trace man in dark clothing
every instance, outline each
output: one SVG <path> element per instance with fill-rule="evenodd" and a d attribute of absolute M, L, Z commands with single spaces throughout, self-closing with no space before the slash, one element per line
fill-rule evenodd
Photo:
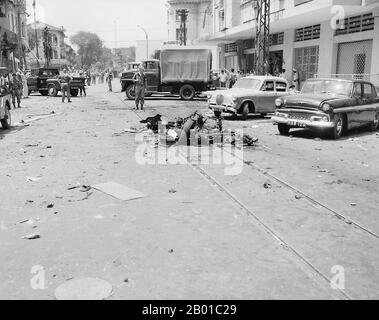
<path fill-rule="evenodd" d="M 84 92 L 84 96 L 86 96 L 86 85 L 85 80 L 82 87 L 79 87 L 80 92 L 80 96 L 82 96 Z M 86 76 L 82 74 L 84 73 L 80 73 L 80 77 L 84 78 Z"/>
<path fill-rule="evenodd" d="M 68 103 L 71 103 L 70 86 L 71 80 L 72 82 L 72 77 L 68 74 L 66 70 L 65 69 L 63 73 L 59 78 L 59 80 L 61 84 L 62 99 L 62 103 L 66 102 L 65 101 L 66 96 L 67 94 Z"/>
<path fill-rule="evenodd" d="M 110 92 L 112 92 L 112 88 L 113 72 L 111 71 L 110 70 L 107 76 L 107 79 L 106 79 L 109 89 Z"/>
<path fill-rule="evenodd" d="M 14 108 L 16 108 L 16 99 L 17 101 L 17 105 L 19 109 L 20 107 L 23 86 L 22 81 L 18 78 L 16 74 L 14 73 L 12 76 L 11 84 L 10 84 L 12 99 L 12 103 Z"/>
<path fill-rule="evenodd" d="M 143 110 L 144 104 L 145 91 L 147 86 L 147 78 L 142 67 L 139 67 L 139 72 L 134 75 L 133 80 L 135 84 L 135 100 L 136 108 L 138 111 L 139 102 L 141 105 L 141 110 Z"/>

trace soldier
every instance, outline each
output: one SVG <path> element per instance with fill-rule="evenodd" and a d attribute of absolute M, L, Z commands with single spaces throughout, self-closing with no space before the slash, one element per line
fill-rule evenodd
<path fill-rule="evenodd" d="M 59 80 L 61 84 L 62 100 L 62 104 L 63 102 L 64 104 L 66 95 L 67 95 L 68 103 L 71 103 L 70 86 L 70 82 L 72 81 L 72 77 L 67 73 L 67 70 L 64 70 L 62 75 L 59 78 Z"/>
<path fill-rule="evenodd" d="M 135 84 L 135 99 L 136 109 L 139 110 L 138 106 L 140 102 L 141 106 L 141 110 L 143 110 L 144 102 L 145 92 L 147 85 L 147 80 L 143 67 L 140 67 L 138 72 L 134 75 L 133 80 Z"/>
<path fill-rule="evenodd" d="M 12 75 L 11 85 L 12 103 L 14 108 L 16 108 L 16 101 L 17 99 L 17 104 L 19 109 L 20 107 L 23 85 L 21 80 L 14 72 Z"/>

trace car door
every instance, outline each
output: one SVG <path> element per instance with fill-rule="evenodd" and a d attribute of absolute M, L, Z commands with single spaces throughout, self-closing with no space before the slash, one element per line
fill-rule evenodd
<path fill-rule="evenodd" d="M 362 114 L 363 120 L 367 123 L 371 123 L 374 119 L 375 114 L 376 110 L 373 105 L 378 103 L 379 102 L 376 96 L 376 91 L 372 84 L 368 83 L 363 83 L 363 104 L 369 106 L 369 109 Z"/>
<path fill-rule="evenodd" d="M 349 129 L 358 128 L 361 124 L 363 119 L 362 114 L 361 107 L 365 106 L 364 105 L 363 92 L 363 86 L 361 82 L 355 82 L 354 85 L 353 95 L 355 102 L 355 106 L 356 106 L 355 110 L 347 114 L 348 120 L 348 125 Z"/>
<path fill-rule="evenodd" d="M 30 75 L 27 79 L 28 89 L 30 91 L 38 91 L 38 70 L 31 70 L 31 74 Z"/>
<path fill-rule="evenodd" d="M 147 78 L 147 91 L 151 92 L 155 92 L 158 91 L 159 79 L 159 71 L 158 62 L 154 61 L 145 61 L 144 64 L 145 74 Z"/>
<path fill-rule="evenodd" d="M 274 111 L 273 106 L 275 106 L 276 93 L 275 90 L 275 81 L 271 80 L 266 80 L 262 86 L 258 100 L 258 104 L 256 104 L 256 113 L 270 113 Z"/>

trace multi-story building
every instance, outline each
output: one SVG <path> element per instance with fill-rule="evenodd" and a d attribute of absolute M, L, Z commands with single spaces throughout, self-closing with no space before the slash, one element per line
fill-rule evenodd
<path fill-rule="evenodd" d="M 168 0 L 168 41 L 180 41 L 181 23 L 180 10 L 188 10 L 186 26 L 187 44 L 191 45 L 195 44 L 200 37 L 210 35 L 212 20 L 212 0 Z"/>
<path fill-rule="evenodd" d="M 26 28 L 27 15 L 26 10 L 25 0 L 0 0 L 0 67 L 6 67 L 13 72 L 21 68 L 25 67 L 25 53 L 28 47 L 28 42 Z"/>
<path fill-rule="evenodd" d="M 64 27 L 57 27 L 41 22 L 37 21 L 36 23 L 29 24 L 27 28 L 30 28 L 32 35 L 36 29 L 37 31 L 37 45 L 34 43 L 28 56 L 28 62 L 31 68 L 37 67 L 38 63 L 36 62 L 38 61 L 40 66 L 44 66 L 46 63 L 44 54 L 43 39 L 43 33 L 46 27 L 47 27 L 51 35 L 52 51 L 52 58 L 50 62 L 50 67 L 57 68 L 61 69 L 70 64 L 66 58 L 66 46 L 64 41 L 66 37 Z M 35 37 L 33 37 L 33 38 L 35 42 Z M 37 47 L 38 46 L 38 53 L 37 51 Z"/>
<path fill-rule="evenodd" d="M 379 55 L 379 0 L 271 0 L 270 52 L 272 69 L 286 69 L 286 78 L 291 79 L 293 68 L 298 69 L 303 80 L 317 74 L 322 75 L 359 75 L 367 78 L 379 85 L 379 66 L 372 58 Z M 212 0 L 212 22 L 209 35 L 197 34 L 197 39 L 193 42 L 205 44 L 218 44 L 219 68 L 250 70 L 254 69 L 254 64 L 257 5 L 257 1 L 251 0 Z"/>

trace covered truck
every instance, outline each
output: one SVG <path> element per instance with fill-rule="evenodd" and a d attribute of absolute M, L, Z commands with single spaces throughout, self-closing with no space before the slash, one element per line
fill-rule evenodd
<path fill-rule="evenodd" d="M 210 49 L 188 48 L 171 48 L 162 50 L 160 60 L 153 59 L 142 61 L 141 64 L 145 70 L 147 78 L 147 89 L 146 94 L 151 95 L 156 93 L 179 94 L 183 100 L 192 100 L 198 93 L 209 90 L 212 81 L 211 77 L 212 61 L 212 53 Z M 122 91 L 125 91 L 128 99 L 134 99 L 135 95 L 134 88 L 134 84 L 132 79 L 136 71 L 129 70 L 123 73 L 121 79 L 121 83 Z"/>

